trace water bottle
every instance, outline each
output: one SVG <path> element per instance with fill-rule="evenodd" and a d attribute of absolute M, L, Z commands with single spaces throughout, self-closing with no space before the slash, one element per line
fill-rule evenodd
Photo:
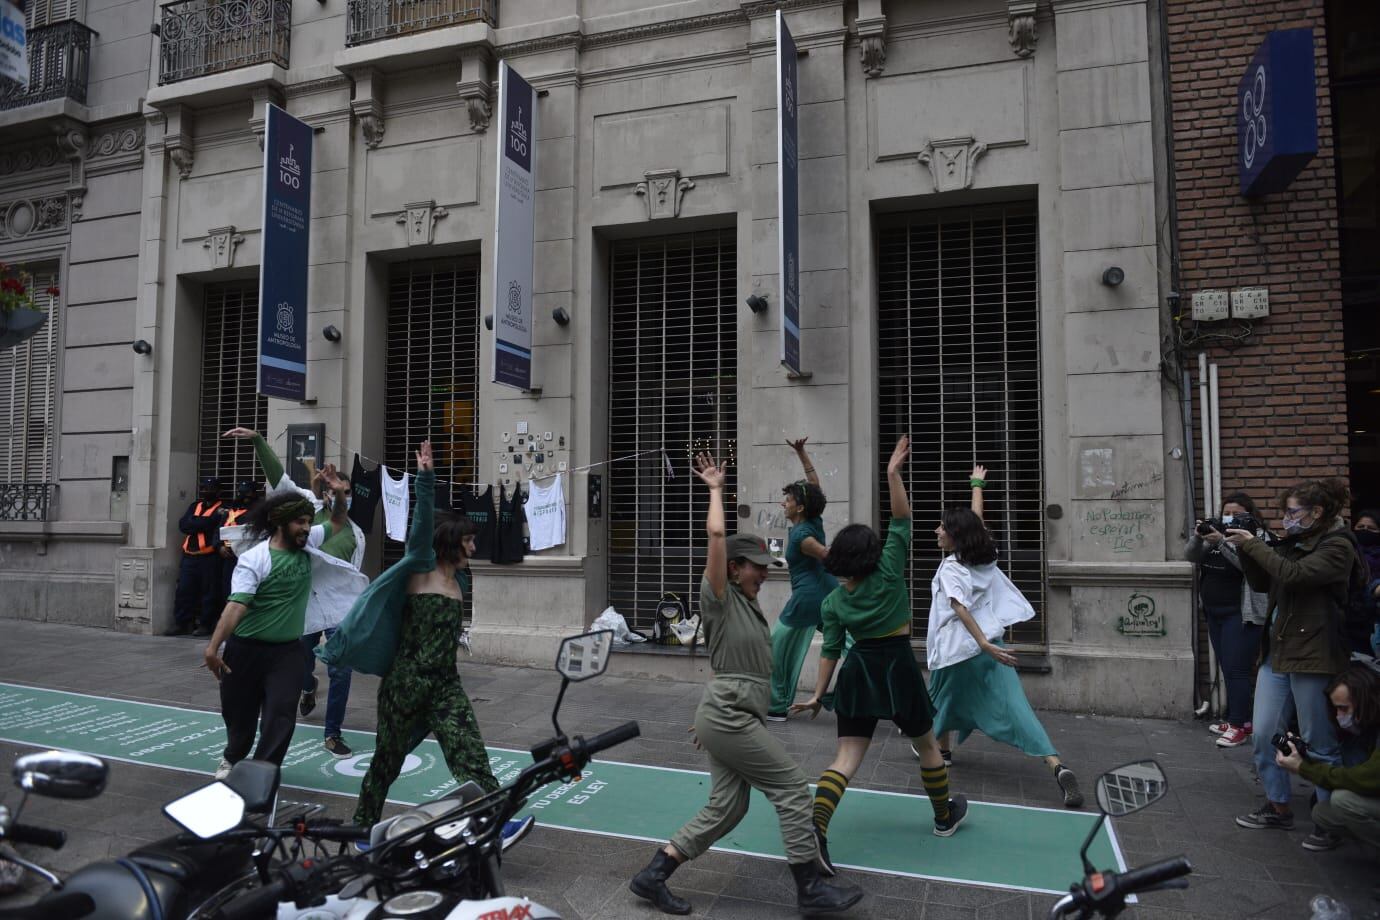
<path fill-rule="evenodd" d="M 1352 914 L 1346 904 L 1326 895 L 1318 894 L 1310 900 L 1311 920 L 1351 920 Z"/>

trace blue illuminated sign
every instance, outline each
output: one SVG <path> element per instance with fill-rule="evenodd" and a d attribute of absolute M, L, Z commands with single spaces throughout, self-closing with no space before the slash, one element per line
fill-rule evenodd
<path fill-rule="evenodd" d="M 1238 166 L 1242 195 L 1252 197 L 1284 191 L 1316 154 L 1318 146 L 1314 39 L 1311 28 L 1272 31 L 1259 46 L 1238 86 L 1236 111 L 1237 115 Z"/>

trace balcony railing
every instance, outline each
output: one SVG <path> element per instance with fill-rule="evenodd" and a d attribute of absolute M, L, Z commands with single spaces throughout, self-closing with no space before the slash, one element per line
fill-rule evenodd
<path fill-rule="evenodd" d="M 71 20 L 36 28 L 28 32 L 27 38 L 30 72 L 29 85 L 25 87 L 14 81 L 0 79 L 0 109 L 10 109 L 48 100 L 68 98 L 83 105 L 86 101 L 92 31 L 78 21 Z"/>
<path fill-rule="evenodd" d="M 492 26 L 497 26 L 496 8 L 498 0 L 348 0 L 346 44 L 351 46 L 387 38 L 469 22 L 485 22 Z"/>
<path fill-rule="evenodd" d="M 179 0 L 162 6 L 159 32 L 161 43 L 160 85 L 262 63 L 272 63 L 288 68 L 291 24 L 291 0 Z"/>
<path fill-rule="evenodd" d="M 22 521 L 43 522 L 49 520 L 49 512 L 57 485 L 52 483 L 18 483 L 0 482 L 0 521 Z"/>

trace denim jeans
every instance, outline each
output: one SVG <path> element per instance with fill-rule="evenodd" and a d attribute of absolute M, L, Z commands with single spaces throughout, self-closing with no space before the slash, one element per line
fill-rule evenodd
<path fill-rule="evenodd" d="M 349 668 L 328 666 L 329 688 L 324 723 L 324 734 L 325 738 L 340 737 L 350 688 L 352 672 Z M 302 692 L 311 692 L 315 687 L 314 671 L 316 660 L 313 652 L 323 636 L 327 639 L 335 632 L 334 628 L 303 635 L 301 642 L 306 657 Z"/>
<path fill-rule="evenodd" d="M 1340 746 L 1330 715 L 1330 704 L 1323 691 L 1332 678 L 1326 674 L 1275 673 L 1267 662 L 1257 672 L 1253 733 L 1254 762 L 1269 802 L 1281 805 L 1288 804 L 1291 797 L 1291 774 L 1276 765 L 1272 737 L 1287 730 L 1293 715 L 1297 712 L 1300 733 L 1308 748 L 1309 759 L 1335 765 L 1341 762 Z M 1319 801 L 1326 801 L 1331 793 L 1319 786 L 1316 790 Z"/>
<path fill-rule="evenodd" d="M 1227 706 L 1225 720 L 1232 725 L 1239 727 L 1252 720 L 1252 692 L 1255 675 L 1254 670 L 1260 647 L 1260 626 L 1247 623 L 1241 617 L 1239 605 L 1226 608 L 1205 607 L 1210 641 L 1219 661 L 1226 689 Z"/>

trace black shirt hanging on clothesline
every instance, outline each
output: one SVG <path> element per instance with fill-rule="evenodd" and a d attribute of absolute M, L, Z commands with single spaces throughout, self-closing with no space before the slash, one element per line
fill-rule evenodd
<path fill-rule="evenodd" d="M 493 500 L 493 486 L 491 485 L 482 493 L 477 494 L 472 489 L 463 487 L 458 489 L 459 507 L 474 523 L 478 529 L 476 534 L 475 557 L 492 559 L 496 542 L 496 516 Z"/>
<path fill-rule="evenodd" d="M 513 496 L 510 500 L 506 494 L 506 488 L 500 485 L 500 498 L 495 540 L 491 560 L 494 564 L 513 564 L 522 562 L 525 553 L 524 538 L 525 515 L 523 507 L 521 484 L 514 486 Z"/>
<path fill-rule="evenodd" d="M 371 471 L 366 471 L 361 461 L 360 455 L 356 453 L 354 457 L 351 479 L 351 501 L 348 516 L 366 535 L 371 533 L 376 510 L 381 497 L 381 468 L 377 466 Z"/>

